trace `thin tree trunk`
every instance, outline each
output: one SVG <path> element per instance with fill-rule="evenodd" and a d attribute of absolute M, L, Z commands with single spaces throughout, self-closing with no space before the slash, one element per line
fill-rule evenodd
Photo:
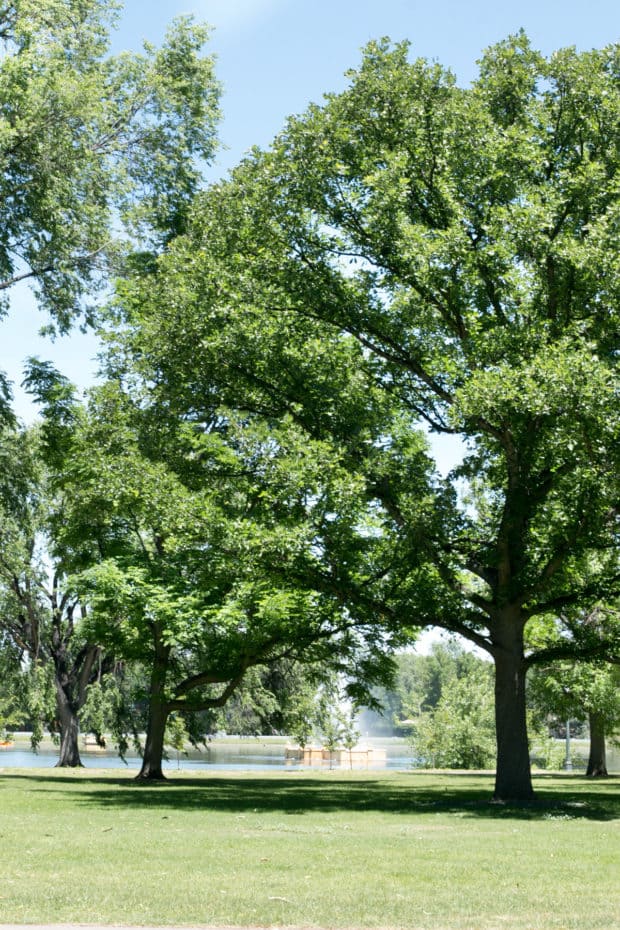
<path fill-rule="evenodd" d="M 594 712 L 590 712 L 589 716 L 590 738 L 590 748 L 589 757 L 586 775 L 593 777 L 604 777 L 608 775 L 606 760 L 606 750 L 605 723 L 602 716 Z"/>
<path fill-rule="evenodd" d="M 166 724 L 170 711 L 165 699 L 165 680 L 168 654 L 165 652 L 155 659 L 151 679 L 151 685 L 149 701 L 149 710 L 146 739 L 141 769 L 136 780 L 146 781 L 165 780 L 162 765 Z"/>
<path fill-rule="evenodd" d="M 79 722 L 77 714 L 77 710 L 61 685 L 57 680 L 56 685 L 56 699 L 58 715 L 60 726 L 60 753 L 56 767 L 82 767 L 79 749 Z"/>
<path fill-rule="evenodd" d="M 494 799 L 499 801 L 528 800 L 533 799 L 526 716 L 525 687 L 526 669 L 523 654 L 523 645 L 521 627 L 513 621 L 509 628 L 510 635 L 505 635 L 495 654 L 495 706 L 497 761 Z"/>

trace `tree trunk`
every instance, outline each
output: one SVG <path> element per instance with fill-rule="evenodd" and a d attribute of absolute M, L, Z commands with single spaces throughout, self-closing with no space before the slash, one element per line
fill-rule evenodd
<path fill-rule="evenodd" d="M 167 666 L 167 652 L 155 659 L 151 679 L 147 731 L 142 764 L 137 780 L 152 781 L 165 779 L 162 768 L 162 764 L 164 749 L 165 730 L 169 711 L 165 698 L 165 681 Z"/>
<path fill-rule="evenodd" d="M 522 625 L 512 621 L 508 632 L 499 643 L 495 653 L 495 707 L 497 759 L 494 799 L 498 801 L 529 800 L 533 798 L 526 716 L 525 687 L 526 670 L 523 653 Z"/>
<path fill-rule="evenodd" d="M 82 767 L 78 744 L 79 732 L 79 725 L 77 710 L 61 685 L 57 680 L 56 685 L 56 699 L 58 716 L 60 724 L 60 754 L 56 767 Z"/>
<path fill-rule="evenodd" d="M 595 712 L 590 712 L 589 716 L 590 738 L 590 748 L 589 757 L 586 775 L 593 777 L 604 777 L 608 775 L 606 763 L 606 752 L 605 723 L 603 717 Z"/>

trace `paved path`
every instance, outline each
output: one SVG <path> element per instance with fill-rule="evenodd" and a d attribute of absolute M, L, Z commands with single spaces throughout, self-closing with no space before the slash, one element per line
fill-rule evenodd
<path fill-rule="evenodd" d="M 0 924 L 0 930 L 273 930 L 273 926 L 254 927 L 246 925 L 242 927 L 234 927 L 229 924 L 201 924 L 195 927 L 189 927 L 181 924 L 177 927 L 173 924 L 157 927 L 136 927 L 125 924 L 34 924 L 25 923 L 21 924 Z M 286 930 L 296 930 L 295 926 L 291 928 L 287 923 Z"/>
<path fill-rule="evenodd" d="M 215 926 L 203 924 L 198 927 L 189 927 L 183 926 L 175 928 L 174 924 L 167 924 L 163 927 L 131 927 L 124 924 L 0 924 L 0 930 L 269 930 L 264 927 L 232 927 L 226 923 Z M 295 930 L 295 928 L 287 926 L 287 930 Z"/>
<path fill-rule="evenodd" d="M 198 927 L 191 927 L 181 926 L 177 928 L 172 923 L 162 927 L 131 927 L 125 924 L 25 924 L 0 924 L 0 930 L 270 930 L 265 927 L 232 927 L 228 924 L 219 924 L 215 926 L 202 924 Z M 286 930 L 295 930 L 295 928 L 287 926 Z"/>

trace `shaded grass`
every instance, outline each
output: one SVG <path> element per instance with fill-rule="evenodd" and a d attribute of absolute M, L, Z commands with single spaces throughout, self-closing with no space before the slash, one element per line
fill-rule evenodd
<path fill-rule="evenodd" d="M 68 774 L 59 770 L 7 772 L 0 777 L 0 911 L 3 921 L 287 926 L 337 928 L 427 928 L 431 930 L 583 928 L 620 929 L 620 783 L 616 778 L 594 783 L 578 776 L 536 778 L 537 800 L 526 805 L 491 804 L 491 776 L 344 772 L 303 774 L 172 776 L 165 785 L 137 785 L 130 775 L 89 770 Z"/>

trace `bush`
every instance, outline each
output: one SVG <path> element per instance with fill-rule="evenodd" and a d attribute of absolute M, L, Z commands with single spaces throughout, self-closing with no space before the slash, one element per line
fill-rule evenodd
<path fill-rule="evenodd" d="M 495 733 L 492 673 L 490 668 L 480 675 L 464 677 L 453 682 L 442 694 L 435 708 L 420 715 L 417 720 L 411 741 L 417 766 L 431 768 L 478 769 L 492 767 L 495 757 Z"/>

